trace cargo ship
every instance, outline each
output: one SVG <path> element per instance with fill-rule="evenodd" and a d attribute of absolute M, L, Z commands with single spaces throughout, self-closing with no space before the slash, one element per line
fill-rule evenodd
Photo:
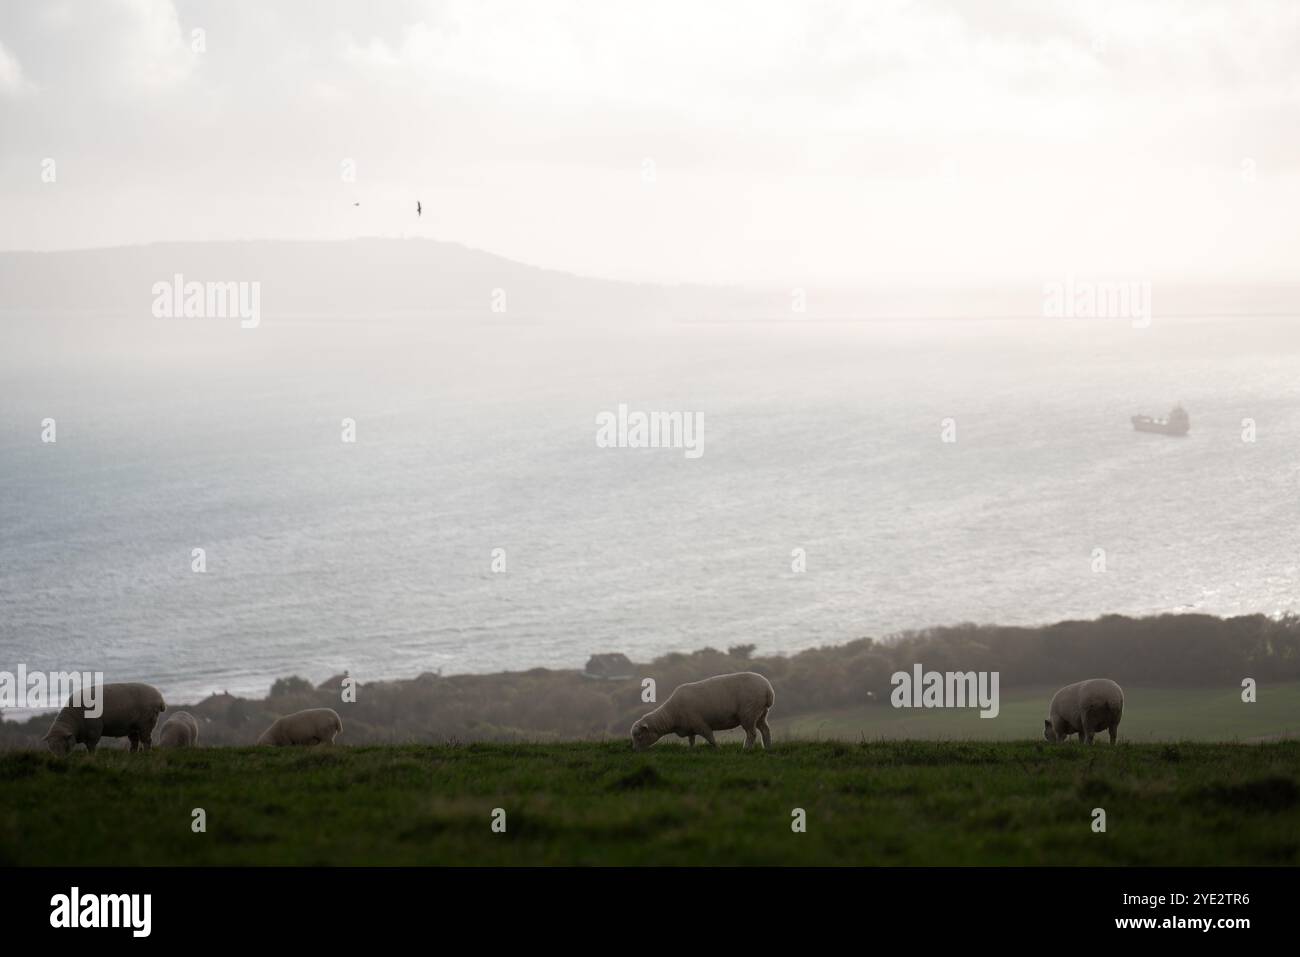
<path fill-rule="evenodd" d="M 1131 417 L 1131 421 L 1135 430 L 1175 436 L 1186 436 L 1190 429 L 1190 420 L 1187 412 L 1180 405 L 1175 407 L 1169 412 L 1167 417 L 1162 419 L 1143 415 L 1136 415 Z"/>

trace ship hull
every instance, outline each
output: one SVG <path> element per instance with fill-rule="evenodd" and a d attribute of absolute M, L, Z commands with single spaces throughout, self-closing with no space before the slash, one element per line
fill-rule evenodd
<path fill-rule="evenodd" d="M 1184 437 L 1188 434 L 1189 426 L 1182 426 L 1172 425 L 1166 421 L 1143 416 L 1132 416 L 1131 421 L 1136 431 L 1153 433 L 1179 437 Z"/>

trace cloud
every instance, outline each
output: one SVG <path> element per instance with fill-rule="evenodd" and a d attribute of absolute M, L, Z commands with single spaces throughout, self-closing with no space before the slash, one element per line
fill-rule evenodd
<path fill-rule="evenodd" d="M 1284 0 L 1124 3 L 1027 0 L 978 5 L 954 0 L 718 0 L 714 2 L 619 0 L 393 0 L 385 3 L 116 0 L 4 6 L 0 26 L 11 67 L 0 57 L 0 171 L 0 202 L 9 206 L 30 178 L 31 156 L 58 156 L 64 182 L 95 186 L 66 211 L 0 221 L 0 247 L 218 236 L 332 237 L 406 229 L 389 213 L 425 198 L 424 234 L 470 242 L 540 264 L 638 278 L 725 279 L 819 271 L 830 280 L 901 271 L 974 275 L 1061 267 L 1201 271 L 1213 263 L 1286 272 L 1279 225 L 1300 215 L 1300 5 Z M 68 189 L 32 194 L 32 204 L 73 203 Z M 207 53 L 189 50 L 190 30 L 206 29 Z M 356 183 L 339 181 L 343 159 L 356 160 Z M 658 171 L 653 187 L 641 179 L 646 158 Z M 4 96 L 17 85 L 35 96 Z"/>
<path fill-rule="evenodd" d="M 0 97 L 18 97 L 35 91 L 35 85 L 24 76 L 22 67 L 18 60 L 0 42 Z"/>
<path fill-rule="evenodd" d="M 172 0 L 50 0 L 46 3 L 18 5 L 7 11 L 11 41 L 24 53 L 23 59 L 42 92 L 58 98 L 60 108 L 173 92 L 197 71 L 200 58 L 191 50 L 189 30 L 184 31 Z"/>

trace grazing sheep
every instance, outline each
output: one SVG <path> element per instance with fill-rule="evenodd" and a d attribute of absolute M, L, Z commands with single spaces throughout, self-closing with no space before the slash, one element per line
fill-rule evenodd
<path fill-rule="evenodd" d="M 665 734 L 674 733 L 679 737 L 688 737 L 690 746 L 694 747 L 696 735 L 702 736 L 710 745 L 717 747 L 713 732 L 742 726 L 746 733 L 745 750 L 754 746 L 756 731 L 761 732 L 764 748 L 770 748 L 771 738 L 767 715 L 774 701 L 774 691 L 767 678 L 752 672 L 721 675 L 678 686 L 664 703 L 635 722 L 631 731 L 634 750 L 645 751 Z"/>
<path fill-rule="evenodd" d="M 1082 743 L 1091 744 L 1095 733 L 1105 729 L 1109 731 L 1110 743 L 1115 744 L 1125 698 L 1121 689 L 1112 679 L 1095 679 L 1081 681 L 1064 687 L 1055 694 L 1050 704 L 1049 717 L 1044 723 L 1044 738 L 1050 742 L 1063 741 L 1071 734 L 1078 734 Z"/>
<path fill-rule="evenodd" d="M 139 749 L 149 750 L 157 717 L 166 708 L 162 695 L 151 685 L 140 683 L 111 683 L 99 686 L 96 702 L 102 710 L 98 717 L 88 717 L 84 704 L 74 704 L 75 695 L 70 697 L 66 706 L 60 710 L 44 739 L 48 748 L 55 754 L 67 755 L 77 743 L 84 743 L 90 753 L 94 752 L 101 737 L 128 737 L 132 753 Z"/>
<path fill-rule="evenodd" d="M 199 730 L 197 721 L 189 712 L 179 711 L 171 715 L 162 726 L 159 733 L 159 748 L 176 747 L 188 747 L 197 745 Z"/>
<path fill-rule="evenodd" d="M 256 743 L 260 746 L 306 746 L 333 742 L 336 735 L 342 731 L 341 718 L 332 708 L 316 708 L 301 711 L 278 718 L 260 737 Z"/>

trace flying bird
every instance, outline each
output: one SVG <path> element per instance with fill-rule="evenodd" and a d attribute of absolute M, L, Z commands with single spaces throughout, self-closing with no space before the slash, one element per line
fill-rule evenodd
<path fill-rule="evenodd" d="M 422 206 L 420 202 L 421 201 L 417 201 L 417 217 L 422 216 Z"/>

